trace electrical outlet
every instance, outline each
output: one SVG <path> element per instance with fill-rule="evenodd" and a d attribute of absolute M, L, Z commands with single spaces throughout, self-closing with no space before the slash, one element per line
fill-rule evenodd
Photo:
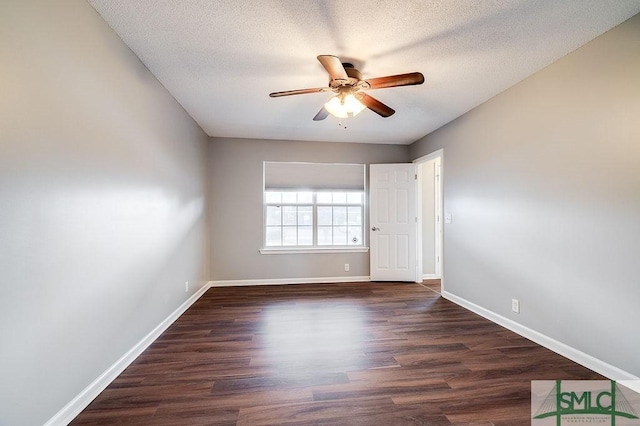
<path fill-rule="evenodd" d="M 188 292 L 189 290 L 189 283 L 187 280 L 185 283 L 185 292 Z"/>
<path fill-rule="evenodd" d="M 512 306 L 511 308 L 514 313 L 520 313 L 520 303 L 518 299 L 512 299 Z"/>
<path fill-rule="evenodd" d="M 350 266 L 347 262 L 345 265 L 344 263 L 344 271 L 348 272 L 349 270 L 350 272 Z"/>

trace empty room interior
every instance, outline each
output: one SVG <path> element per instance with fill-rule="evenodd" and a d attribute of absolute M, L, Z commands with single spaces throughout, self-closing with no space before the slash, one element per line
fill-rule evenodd
<path fill-rule="evenodd" d="M 631 386 L 640 379 L 640 261 L 640 0 L 444 1 L 254 1 L 3 0 L 0 11 L 0 426 L 89 424 L 208 425 L 338 424 L 361 425 L 525 425 L 532 424 L 533 381 L 611 380 Z"/>

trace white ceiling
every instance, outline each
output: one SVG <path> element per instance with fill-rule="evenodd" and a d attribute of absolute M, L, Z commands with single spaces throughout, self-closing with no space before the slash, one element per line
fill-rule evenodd
<path fill-rule="evenodd" d="M 463 114 L 639 12 L 640 0 L 358 0 L 340 1 L 282 0 L 88 0 L 91 4 L 204 130 L 211 136 L 274 139 L 409 144 Z M 338 120 L 332 117 L 318 123 L 311 120 L 331 94 L 319 93 L 270 99 L 269 92 L 324 86 L 328 83 L 327 74 L 316 59 L 318 54 L 331 54 L 351 61 L 368 78 L 418 71 L 425 75 L 425 85 L 374 90 L 368 93 L 397 110 L 393 117 L 383 118 L 368 110 L 349 120 L 347 129 L 338 127 Z"/>

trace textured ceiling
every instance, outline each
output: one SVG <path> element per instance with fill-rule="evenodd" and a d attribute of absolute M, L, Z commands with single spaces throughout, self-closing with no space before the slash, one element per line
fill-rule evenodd
<path fill-rule="evenodd" d="M 97 11 L 210 136 L 275 139 L 408 144 L 435 130 L 639 12 L 640 0 L 514 0 L 510 1 L 414 0 L 285 1 L 265 0 L 88 0 Z M 311 120 L 331 94 L 321 93 L 269 99 L 269 92 L 328 85 L 328 76 L 315 57 L 320 54 L 329 54 L 352 61 L 367 78 L 418 71 L 424 73 L 426 81 L 424 85 L 382 89 L 368 92 L 397 111 L 392 117 L 382 118 L 367 109 L 349 121 L 347 129 L 338 127 L 338 120 L 332 117 L 320 122 Z"/>

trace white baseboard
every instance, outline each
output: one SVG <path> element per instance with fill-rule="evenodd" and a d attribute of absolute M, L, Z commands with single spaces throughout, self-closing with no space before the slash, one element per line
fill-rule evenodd
<path fill-rule="evenodd" d="M 423 274 L 422 277 L 423 280 L 432 279 L 439 279 L 442 278 L 438 275 L 434 274 Z"/>
<path fill-rule="evenodd" d="M 245 286 L 272 285 L 295 284 L 337 283 L 354 282 L 365 282 L 370 281 L 370 276 L 345 276 L 343 277 L 325 277 L 301 278 L 262 279 L 238 280 L 228 280 L 210 281 L 209 284 L 212 287 Z"/>
<path fill-rule="evenodd" d="M 441 295 L 445 298 L 479 315 L 559 354 L 612 380 L 621 381 L 638 381 L 640 378 L 561 342 L 518 323 L 510 319 L 486 309 L 467 300 L 446 291 L 443 291 Z"/>
<path fill-rule="evenodd" d="M 119 359 L 81 392 L 55 415 L 45 423 L 45 426 L 67 425 L 83 410 L 114 380 L 149 346 L 196 301 L 210 288 L 210 284 L 207 283 L 187 300 L 132 348 Z"/>

